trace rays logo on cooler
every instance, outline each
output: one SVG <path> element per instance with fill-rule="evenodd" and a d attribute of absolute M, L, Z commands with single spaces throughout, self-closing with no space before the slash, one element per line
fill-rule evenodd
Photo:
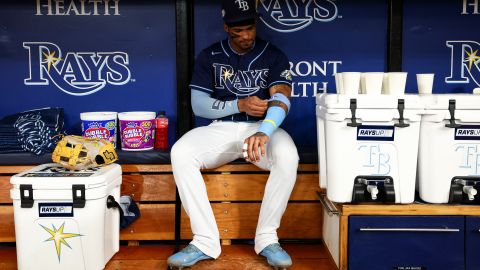
<path fill-rule="evenodd" d="M 308 26 L 314 21 L 321 22 L 328 22 L 332 21 L 338 17 L 338 9 L 333 0 L 304 0 L 300 1 L 292 0 L 261 0 L 259 6 L 260 19 L 264 24 L 273 30 L 280 32 L 292 32 L 300 30 Z"/>
<path fill-rule="evenodd" d="M 461 127 L 455 128 L 455 134 L 454 139 L 457 140 L 470 140 L 479 141 L 480 139 L 480 126 L 478 125 L 462 125 Z"/>
<path fill-rule="evenodd" d="M 249 70 L 245 71 L 239 70 L 235 71 L 232 66 L 218 63 L 213 64 L 215 75 L 215 87 L 218 89 L 227 89 L 231 92 L 239 96 L 245 96 L 253 94 L 261 88 L 267 88 L 267 83 L 266 79 L 268 75 L 268 69 L 253 70 Z"/>
<path fill-rule="evenodd" d="M 394 141 L 394 130 L 395 132 L 394 126 L 383 126 L 363 125 L 358 127 L 357 128 L 357 140 L 362 141 Z"/>
<path fill-rule="evenodd" d="M 61 259 L 61 250 L 62 244 L 72 249 L 72 247 L 68 242 L 66 239 L 83 236 L 83 235 L 75 233 L 68 233 L 64 232 L 65 228 L 65 222 L 63 222 L 61 226 L 57 229 L 52 223 L 52 228 L 39 224 L 50 236 L 49 238 L 44 241 L 45 242 L 51 241 L 54 243 L 56 252 L 58 259 L 59 263 Z"/>
<path fill-rule="evenodd" d="M 480 88 L 480 43 L 475 41 L 447 41 L 446 45 L 451 51 L 451 69 L 450 76 L 444 79 L 446 83 L 464 83 L 466 84 L 471 82 L 471 80 Z"/>
<path fill-rule="evenodd" d="M 53 43 L 47 42 L 24 42 L 23 47 L 28 50 L 29 58 L 29 75 L 24 81 L 25 85 L 48 85 L 52 83 L 62 91 L 68 94 L 76 96 L 82 96 L 94 93 L 102 89 L 107 85 L 124 85 L 130 81 L 131 73 L 129 67 L 129 57 L 127 53 L 123 52 L 69 52 L 64 56 L 59 46 Z"/>
<path fill-rule="evenodd" d="M 74 217 L 73 212 L 74 208 L 72 203 L 40 203 L 38 204 L 39 210 L 39 217 Z"/>

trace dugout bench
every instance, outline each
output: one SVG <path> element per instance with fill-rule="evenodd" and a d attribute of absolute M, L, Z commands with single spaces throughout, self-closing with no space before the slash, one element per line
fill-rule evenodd
<path fill-rule="evenodd" d="M 192 238 L 189 220 L 182 208 L 176 189 L 171 168 L 169 153 L 157 151 L 132 152 L 117 150 L 123 173 L 121 195 L 131 195 L 139 205 L 142 217 L 125 229 L 121 230 L 120 239 L 130 245 L 141 245 L 143 241 L 174 241 L 178 243 Z M 260 170 L 255 165 L 237 161 L 211 170 L 203 170 L 203 174 L 209 196 L 219 229 L 222 244 L 230 244 L 232 240 L 242 239 L 244 240 L 253 239 L 264 189 L 269 172 Z M 278 232 L 280 239 L 319 241 L 322 236 L 322 208 L 318 201 L 318 166 L 316 153 L 303 153 L 301 157 L 296 184 Z M 11 176 L 37 165 L 51 162 L 51 154 L 36 156 L 26 153 L 0 155 L 0 243 L 15 243 L 15 236 L 12 201 L 9 194 Z"/>

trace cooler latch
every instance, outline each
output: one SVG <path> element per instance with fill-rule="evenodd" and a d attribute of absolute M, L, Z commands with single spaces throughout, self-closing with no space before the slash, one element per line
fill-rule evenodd
<path fill-rule="evenodd" d="M 449 124 L 445 124 L 445 127 L 453 128 L 457 128 L 461 126 L 461 125 L 456 123 L 455 120 L 456 120 L 455 118 L 456 100 L 452 99 L 450 99 L 449 102 L 449 106 L 450 120 L 449 118 L 450 123 Z"/>
<path fill-rule="evenodd" d="M 85 185 L 72 185 L 73 204 L 73 207 L 76 208 L 84 208 L 85 206 L 86 201 L 85 196 Z"/>
<path fill-rule="evenodd" d="M 21 183 L 20 188 L 21 208 L 32 208 L 34 203 L 33 194 L 33 190 L 32 185 L 28 185 L 22 184 Z"/>
<path fill-rule="evenodd" d="M 398 102 L 399 121 L 399 123 L 397 123 L 393 126 L 403 128 L 403 127 L 407 127 L 410 125 L 406 123 L 405 122 L 404 113 L 405 107 L 405 103 L 404 99 L 399 99 Z"/>
<path fill-rule="evenodd" d="M 362 125 L 362 124 L 357 122 L 356 114 L 357 104 L 357 100 L 355 99 L 350 99 L 350 103 L 351 117 L 351 123 L 347 123 L 347 126 L 352 127 L 357 127 Z"/>

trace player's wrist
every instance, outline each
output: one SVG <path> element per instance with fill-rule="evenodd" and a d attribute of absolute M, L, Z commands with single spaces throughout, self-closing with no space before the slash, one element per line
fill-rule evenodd
<path fill-rule="evenodd" d="M 269 137 L 267 134 L 261 131 L 257 131 L 254 135 L 255 136 L 265 136 Z"/>
<path fill-rule="evenodd" d="M 269 137 L 270 138 L 276 128 L 276 126 L 270 121 L 266 121 L 264 120 L 260 126 L 257 132 L 258 135 L 258 133 L 263 134 Z"/>
<path fill-rule="evenodd" d="M 237 99 L 235 100 L 233 100 L 232 108 L 233 108 L 235 114 L 238 113 L 240 113 L 239 107 L 238 102 L 239 104 L 239 100 Z"/>
<path fill-rule="evenodd" d="M 237 102 L 237 107 L 239 112 L 243 112 L 247 111 L 245 109 L 245 99 L 238 99 Z"/>

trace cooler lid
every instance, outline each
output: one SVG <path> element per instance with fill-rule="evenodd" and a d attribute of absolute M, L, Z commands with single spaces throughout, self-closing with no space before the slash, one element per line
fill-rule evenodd
<path fill-rule="evenodd" d="M 362 94 L 354 95 L 332 94 L 318 94 L 316 98 L 316 104 L 322 107 L 329 109 L 350 109 L 350 101 L 355 98 L 357 102 L 357 109 L 398 109 L 398 99 L 404 99 L 405 109 L 423 109 L 423 105 L 418 95 L 411 94 L 403 95 L 368 95 Z"/>
<path fill-rule="evenodd" d="M 431 95 L 424 95 L 420 96 L 421 100 L 425 105 L 425 110 L 449 110 L 449 101 L 453 99 L 455 102 L 455 110 L 480 110 L 480 95 L 466 94 L 433 94 Z"/>
<path fill-rule="evenodd" d="M 24 172 L 12 176 L 10 182 L 15 188 L 19 188 L 20 185 L 32 185 L 33 190 L 39 190 L 43 189 L 50 190 L 62 190 L 64 189 L 71 190 L 73 185 L 85 185 L 85 189 L 91 189 L 109 185 L 109 183 L 121 178 L 122 172 L 120 164 L 112 164 L 102 167 L 93 168 L 80 171 L 73 171 L 65 169 L 61 165 L 54 163 L 50 163 L 37 166 Z"/>

